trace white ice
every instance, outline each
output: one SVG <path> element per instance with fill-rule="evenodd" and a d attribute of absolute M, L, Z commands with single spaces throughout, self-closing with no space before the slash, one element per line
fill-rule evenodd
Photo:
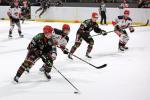
<path fill-rule="evenodd" d="M 36 22 L 29 21 L 25 22 L 22 26 L 22 31 L 26 38 L 18 38 L 17 28 L 16 27 L 13 33 L 13 39 L 8 39 L 9 21 L 0 21 L 0 100 L 63 100 L 150 100 L 150 27 L 145 27 L 135 28 L 135 32 L 131 34 L 129 32 L 130 39 L 128 43 L 129 50 L 128 50 L 123 53 L 118 52 L 118 45 L 119 37 L 114 33 L 110 33 L 106 36 L 100 36 L 94 37 L 95 44 L 92 52 L 91 53 L 92 59 L 85 58 L 85 53 L 87 48 L 87 44 L 84 41 L 74 54 L 77 55 L 87 61 L 97 66 L 107 63 L 109 65 L 105 68 L 101 69 L 96 69 L 85 63 L 75 58 L 73 61 L 67 58 L 67 55 L 64 55 L 58 48 L 58 54 L 57 59 L 54 63 L 54 66 L 62 72 L 81 92 L 81 94 L 74 94 L 74 88 L 72 88 L 70 84 L 65 81 L 60 74 L 59 74 L 53 69 L 51 73 L 52 79 L 48 82 L 43 74 L 39 72 L 39 69 L 43 64 L 40 59 L 31 69 L 29 74 L 25 73 L 20 79 L 20 84 L 13 84 L 12 82 L 16 72 L 22 63 L 26 56 L 28 43 L 31 41 L 32 37 L 41 32 L 44 25 L 50 25 L 56 28 L 61 28 L 63 23 Z M 67 46 L 69 50 L 73 46 L 75 39 L 76 32 L 80 24 L 69 24 L 71 27 L 71 31 L 69 35 L 70 40 Z M 107 26 L 99 26 L 103 29 L 109 31 L 114 29 L 112 25 Z M 92 36 L 97 33 L 91 32 Z"/>

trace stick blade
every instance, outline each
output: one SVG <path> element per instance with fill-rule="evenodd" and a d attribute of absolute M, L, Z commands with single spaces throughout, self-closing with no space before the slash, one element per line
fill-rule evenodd
<path fill-rule="evenodd" d="M 99 69 L 103 68 L 107 66 L 107 64 L 104 64 L 98 67 L 95 68 Z"/>
<path fill-rule="evenodd" d="M 146 27 L 149 23 L 149 19 L 148 18 L 146 25 L 145 25 Z"/>

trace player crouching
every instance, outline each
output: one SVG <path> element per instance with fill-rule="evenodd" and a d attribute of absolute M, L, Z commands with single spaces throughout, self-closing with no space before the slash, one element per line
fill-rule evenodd
<path fill-rule="evenodd" d="M 57 44 L 57 48 L 58 47 L 62 50 L 64 54 L 68 54 L 69 52 L 67 48 L 66 47 L 66 46 L 69 41 L 69 39 L 68 35 L 70 32 L 70 26 L 67 24 L 63 24 L 62 29 L 62 30 L 55 28 L 54 29 L 54 33 L 55 33 L 52 38 L 53 38 L 53 39 L 55 43 L 56 46 Z M 42 72 L 44 71 L 44 67 L 43 65 L 40 69 L 41 73 Z"/>
<path fill-rule="evenodd" d="M 43 29 L 43 33 L 40 33 L 35 36 L 29 44 L 28 49 L 27 47 L 28 51 L 28 52 L 26 57 L 24 61 L 20 67 L 19 68 L 14 79 L 15 82 L 18 82 L 19 79 L 24 72 L 24 71 L 28 71 L 34 64 L 35 62 L 41 58 L 44 63 L 44 75 L 45 75 L 47 79 L 51 79 L 51 76 L 49 74 L 51 71 L 53 64 L 53 62 L 56 58 L 57 54 L 56 47 L 52 38 L 53 29 L 52 27 L 47 25 Z"/>

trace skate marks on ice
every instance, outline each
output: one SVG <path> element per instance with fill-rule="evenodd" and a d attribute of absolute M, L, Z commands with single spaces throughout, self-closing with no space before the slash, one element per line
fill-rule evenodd
<path fill-rule="evenodd" d="M 32 35 L 31 35 L 28 33 L 22 33 L 26 35 L 24 37 L 20 37 L 16 35 L 14 37 L 10 38 L 6 36 L 6 37 L 0 40 L 0 42 L 8 42 L 15 41 L 23 39 L 31 40 L 33 38 Z"/>
<path fill-rule="evenodd" d="M 0 55 L 2 55 L 12 53 L 16 53 L 25 51 L 27 49 L 17 49 L 15 50 L 4 51 L 0 51 Z"/>
<path fill-rule="evenodd" d="M 14 85 L 10 83 L 7 84 L 7 85 L 0 87 L 0 99 L 11 96 L 23 94 L 21 93 L 26 93 L 29 92 L 25 90 L 20 88 L 22 86 L 16 85 Z M 31 86 L 31 88 L 32 88 L 32 87 Z"/>
<path fill-rule="evenodd" d="M 5 86 L 0 87 L 0 99 L 9 97 L 13 96 L 17 95 L 15 96 L 21 95 L 23 98 L 23 94 L 29 95 L 29 93 L 35 94 L 31 92 L 34 90 L 35 92 L 37 91 L 33 89 L 36 88 L 40 86 L 42 83 L 44 85 L 45 82 L 43 80 L 43 83 L 40 79 L 39 81 L 36 81 L 32 82 L 34 81 L 30 82 L 23 82 L 19 84 L 15 84 L 7 82 L 9 84 L 3 85 Z M 52 91 L 51 92 L 52 94 Z"/>
<path fill-rule="evenodd" d="M 122 56 L 123 55 L 121 54 L 125 52 L 120 53 L 119 51 L 118 53 L 118 49 L 116 52 L 109 52 L 101 53 L 97 53 L 93 54 L 93 59 L 101 58 L 110 57 L 117 58 Z"/>
<path fill-rule="evenodd" d="M 8 46 L 0 45 L 0 47 L 6 47 Z"/>
<path fill-rule="evenodd" d="M 23 39 L 20 37 L 15 37 L 11 38 L 5 38 L 0 40 L 0 42 L 8 42 L 16 40 Z"/>
<path fill-rule="evenodd" d="M 29 84 L 15 84 L 10 80 L 6 81 L 4 81 L 2 82 L 6 85 L 1 86 L 0 89 L 0 99 L 4 98 L 8 98 L 6 97 L 10 98 L 10 96 L 14 96 L 16 95 L 19 96 L 17 95 L 29 94 L 27 93 L 31 92 L 32 89 L 37 87 L 42 83 L 38 82 L 34 82 L 33 84 L 33 82 Z M 12 77 L 11 79 L 13 79 Z"/>
<path fill-rule="evenodd" d="M 30 75 L 30 74 L 28 75 L 22 75 L 24 76 L 20 79 L 20 83 L 16 84 L 11 80 L 3 81 L 3 85 L 0 86 L 0 100 L 2 100 L 6 98 L 10 98 L 14 96 L 19 96 L 27 98 L 26 95 L 30 95 L 31 93 L 31 95 L 35 94 L 33 95 L 42 94 L 44 91 L 44 95 L 57 94 L 67 94 L 72 93 L 69 90 L 70 90 L 69 87 L 68 87 L 68 91 L 67 91 L 63 89 L 59 89 L 59 87 L 57 90 L 57 87 L 62 86 L 62 81 L 64 81 L 64 83 L 66 82 L 60 77 L 62 79 L 56 79 L 58 80 L 54 79 L 55 80 L 57 81 L 48 81 L 45 77 L 44 79 L 44 74 L 42 75 L 38 75 L 37 73 L 33 75 L 33 73 Z M 64 88 L 68 86 L 67 85 L 65 84 L 66 85 Z M 56 86 L 56 84 L 58 85 L 60 86 Z M 32 76 L 30 77 L 28 76 Z M 12 77 L 11 79 L 13 79 Z M 59 81 L 61 80 L 61 82 Z M 57 82 L 58 81 L 60 82 Z"/>

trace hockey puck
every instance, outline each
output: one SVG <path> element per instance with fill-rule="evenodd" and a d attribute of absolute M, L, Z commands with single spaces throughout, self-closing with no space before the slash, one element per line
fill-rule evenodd
<path fill-rule="evenodd" d="M 80 92 L 75 91 L 74 94 L 78 94 Z"/>
<path fill-rule="evenodd" d="M 107 65 L 108 64 L 104 64 L 103 67 L 106 67 Z"/>

